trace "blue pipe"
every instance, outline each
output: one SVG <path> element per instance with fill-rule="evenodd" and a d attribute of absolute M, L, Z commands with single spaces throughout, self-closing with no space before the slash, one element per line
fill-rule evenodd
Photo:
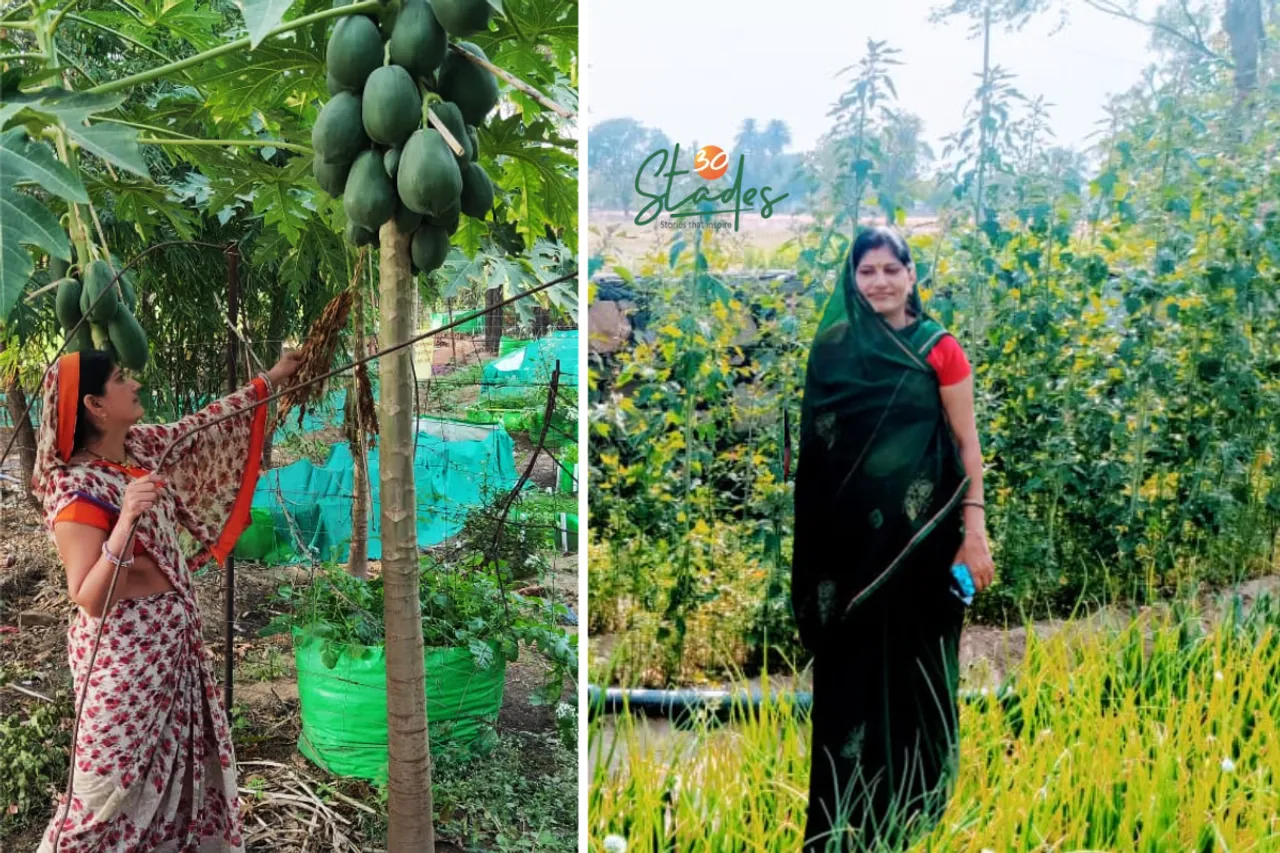
<path fill-rule="evenodd" d="M 812 693 L 808 691 L 772 691 L 767 694 L 758 688 L 747 690 L 699 689 L 693 688 L 665 689 L 602 687 L 588 684 L 589 719 L 604 714 L 640 713 L 646 716 L 677 720 L 700 713 L 721 721 L 729 718 L 736 712 L 759 711 L 765 702 L 788 707 L 794 712 L 808 712 L 812 704 Z M 967 689 L 959 690 L 959 700 L 967 704 L 991 699 L 1004 701 L 1011 692 L 1007 686 L 994 691 Z"/>

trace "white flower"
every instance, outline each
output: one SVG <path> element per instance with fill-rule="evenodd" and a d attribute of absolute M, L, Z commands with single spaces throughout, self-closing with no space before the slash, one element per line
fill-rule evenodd
<path fill-rule="evenodd" d="M 1229 757 L 1222 760 L 1221 767 L 1222 771 L 1226 773 L 1230 773 L 1234 771 L 1235 765 L 1233 761 Z"/>
<path fill-rule="evenodd" d="M 619 835 L 611 834 L 604 839 L 604 848 L 607 853 L 625 853 L 627 849 L 627 843 L 626 839 Z"/>
<path fill-rule="evenodd" d="M 988 696 L 988 688 L 984 686 L 980 690 L 980 695 L 984 697 Z"/>
<path fill-rule="evenodd" d="M 1221 671 L 1215 671 L 1214 678 L 1215 682 L 1224 682 L 1224 676 Z"/>

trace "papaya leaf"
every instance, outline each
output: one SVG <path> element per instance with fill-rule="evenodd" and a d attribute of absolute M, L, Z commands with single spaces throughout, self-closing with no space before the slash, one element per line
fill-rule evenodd
<path fill-rule="evenodd" d="M 56 159 L 52 150 L 47 144 L 29 139 L 23 128 L 14 128 L 0 135 L 0 186 L 7 187 L 21 181 L 30 181 L 36 183 L 44 190 L 71 202 L 87 203 L 89 199 L 83 184 L 77 175 Z"/>
<path fill-rule="evenodd" d="M 32 196 L 19 192 L 11 186 L 0 186 L 0 318 L 8 317 L 26 287 L 34 269 L 32 258 L 26 247 L 35 246 L 50 254 L 67 260 L 71 260 L 71 248 L 67 237 L 53 214 Z"/>
<path fill-rule="evenodd" d="M 470 286 L 484 273 L 484 256 L 478 253 L 474 258 L 469 258 L 454 246 L 439 271 L 441 286 L 440 296 L 444 299 L 452 299 L 464 289 Z"/>
<path fill-rule="evenodd" d="M 280 25 L 292 5 L 292 0 L 236 0 L 236 5 L 240 10 L 249 31 L 251 50 L 257 48 L 271 30 Z"/>
<path fill-rule="evenodd" d="M 138 143 L 138 130 L 126 127 L 100 124 L 87 126 L 76 124 L 67 124 L 66 133 L 83 148 L 113 164 L 150 180 L 150 173 Z"/>

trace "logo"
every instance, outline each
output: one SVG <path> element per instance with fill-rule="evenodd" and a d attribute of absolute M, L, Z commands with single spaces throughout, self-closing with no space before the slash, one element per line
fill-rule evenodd
<path fill-rule="evenodd" d="M 695 154 L 694 170 L 699 176 L 707 180 L 713 180 L 722 177 L 728 169 L 728 154 L 722 149 L 717 146 L 704 146 Z"/>
<path fill-rule="evenodd" d="M 691 217 L 734 214 L 734 231 L 739 230 L 742 213 L 755 211 L 758 202 L 760 215 L 764 220 L 770 217 L 776 204 L 788 197 L 789 193 L 771 196 L 773 188 L 767 185 L 760 188 L 743 188 L 745 155 L 739 155 L 731 185 L 722 189 L 701 186 L 673 205 L 671 195 L 677 178 L 693 174 L 707 181 L 719 180 L 728 172 L 729 154 L 716 145 L 703 146 L 696 152 L 692 170 L 679 168 L 680 147 L 677 143 L 672 150 L 660 149 L 649 156 L 637 172 L 634 185 L 637 193 L 650 200 L 634 217 L 635 225 L 647 225 L 667 211 L 672 219 Z M 666 181 L 660 192 L 645 186 L 644 180 L 650 177 Z M 723 207 L 710 210 L 700 209 L 707 202 L 717 203 Z"/>

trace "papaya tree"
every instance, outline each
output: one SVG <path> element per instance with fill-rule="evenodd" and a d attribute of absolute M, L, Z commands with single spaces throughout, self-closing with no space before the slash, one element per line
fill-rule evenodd
<path fill-rule="evenodd" d="M 233 6 L 221 0 L 51 0 L 10 5 L 0 13 L 0 312 L 5 340 L 14 335 L 43 355 L 59 340 L 50 299 L 37 293 L 64 278 L 128 307 L 159 342 L 128 340 L 130 352 L 170 359 L 180 372 L 194 350 L 225 337 L 215 265 L 197 253 L 238 241 L 250 263 L 242 333 L 272 348 L 350 278 L 356 246 L 380 244 L 375 264 L 382 290 L 381 345 L 400 343 L 417 327 L 415 286 L 432 299 L 478 288 L 514 293 L 550 272 L 572 270 L 576 251 L 576 162 L 570 124 L 576 105 L 576 5 L 570 0 L 534 0 L 504 11 L 498 2 L 367 0 L 333 8 L 327 0 L 242 0 Z M 391 832 L 389 850 L 430 850 L 432 837 L 421 630 L 417 614 L 417 560 L 412 471 L 413 389 L 408 350 L 400 350 L 382 366 L 383 510 L 389 676 Z M 107 275 L 138 251 L 170 239 L 206 244 L 152 254 L 133 280 Z M 549 307 L 576 317 L 572 285 L 543 293 Z M 15 318 L 29 307 L 46 315 L 46 325 L 27 334 Z M 69 343 L 121 347 L 107 321 L 107 335 Z M 68 309 L 74 285 L 59 286 Z"/>

